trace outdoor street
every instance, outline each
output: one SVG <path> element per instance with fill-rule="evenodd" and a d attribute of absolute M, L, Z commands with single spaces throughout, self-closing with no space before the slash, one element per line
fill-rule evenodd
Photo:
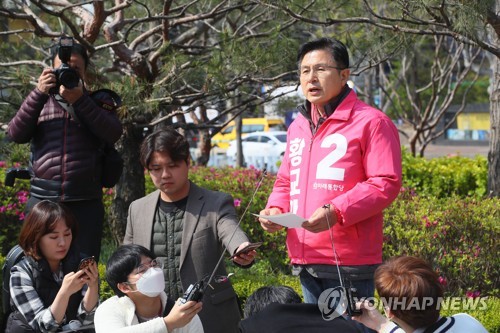
<path fill-rule="evenodd" d="M 451 145 L 435 144 L 431 144 L 426 148 L 424 157 L 431 158 L 435 157 L 453 155 L 457 155 L 465 157 L 474 157 L 478 155 L 487 157 L 489 146 L 487 145 Z"/>

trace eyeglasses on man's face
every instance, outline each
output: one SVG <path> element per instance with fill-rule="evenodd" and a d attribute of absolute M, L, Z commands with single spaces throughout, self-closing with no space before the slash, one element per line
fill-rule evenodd
<path fill-rule="evenodd" d="M 133 273 L 137 275 L 141 275 L 143 274 L 150 268 L 163 268 L 163 266 L 162 262 L 161 262 L 156 259 L 152 259 L 152 260 L 146 263 L 141 263 L 138 267 L 134 269 Z"/>
<path fill-rule="evenodd" d="M 331 69 L 342 70 L 346 69 L 347 68 L 343 68 L 326 64 L 317 64 L 313 66 L 301 66 L 299 69 L 298 73 L 301 78 L 304 78 L 309 77 L 310 74 L 317 75 L 315 76 L 321 77 L 327 75 L 330 71 Z"/>

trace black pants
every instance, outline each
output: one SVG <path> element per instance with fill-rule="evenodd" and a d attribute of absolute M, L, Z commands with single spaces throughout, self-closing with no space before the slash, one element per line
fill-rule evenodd
<path fill-rule="evenodd" d="M 76 243 L 80 252 L 90 256 L 95 256 L 97 262 L 99 260 L 103 230 L 104 212 L 104 206 L 101 199 L 91 199 L 93 200 L 70 201 L 62 203 L 69 208 L 74 215 L 78 223 L 78 234 L 76 238 Z M 35 204 L 43 200 L 39 198 L 31 196 L 26 205 L 26 213 L 27 215 Z"/>

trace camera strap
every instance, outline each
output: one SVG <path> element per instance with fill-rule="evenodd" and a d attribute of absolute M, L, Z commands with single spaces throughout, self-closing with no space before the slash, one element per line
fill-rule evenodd
<path fill-rule="evenodd" d="M 336 250 L 333 237 L 333 233 L 332 226 L 330 222 L 329 217 L 331 213 L 331 204 L 326 204 L 321 208 L 328 209 L 328 211 L 325 216 L 326 216 L 327 226 L 328 224 L 328 230 L 330 238 L 332 248 L 335 262 L 339 279 L 340 285 L 343 288 L 345 288 L 344 282 L 342 278 L 342 275 L 340 270 L 339 263 L 340 259 Z"/>
<path fill-rule="evenodd" d="M 77 124 L 81 124 L 81 122 L 77 116 L 72 105 L 68 104 L 64 99 L 58 99 L 56 96 L 58 95 L 54 96 L 54 97 L 61 107 L 64 108 Z"/>

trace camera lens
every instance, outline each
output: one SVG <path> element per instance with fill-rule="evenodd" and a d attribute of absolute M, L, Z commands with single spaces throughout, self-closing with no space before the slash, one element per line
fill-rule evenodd
<path fill-rule="evenodd" d="M 62 70 L 61 71 L 59 77 L 59 82 L 65 87 L 71 89 L 77 87 L 79 83 L 79 78 L 80 80 L 78 73 L 74 70 L 70 68 L 66 68 Z"/>

